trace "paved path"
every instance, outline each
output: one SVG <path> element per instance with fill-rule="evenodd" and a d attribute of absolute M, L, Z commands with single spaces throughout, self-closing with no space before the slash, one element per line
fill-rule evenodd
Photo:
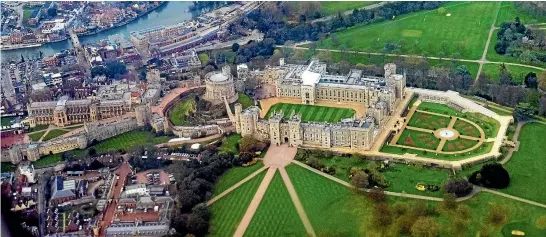
<path fill-rule="evenodd" d="M 218 200 L 230 193 L 234 190 L 239 187 L 243 184 L 247 182 L 256 176 L 260 173 L 268 168 L 264 166 L 251 174 L 245 178 L 221 193 L 208 201 L 207 203 L 206 203 L 208 207 Z"/>
<path fill-rule="evenodd" d="M 544 204 L 521 198 L 511 195 L 500 192 L 493 190 L 485 188 L 481 188 L 481 191 L 490 193 L 505 197 L 511 199 L 515 200 L 539 207 L 546 208 L 546 204 Z"/>
<path fill-rule="evenodd" d="M 279 171 L 286 187 L 294 204 L 307 232 L 308 236 L 312 237 L 316 237 L 316 235 L 312 226 L 306 214 L 302 205 L 287 173 L 284 167 L 280 167 Z"/>
<path fill-rule="evenodd" d="M 528 120 L 530 121 L 518 122 L 512 141 L 513 140 L 516 146 L 513 148 L 509 149 L 508 153 L 507 154 L 499 163 L 504 164 L 508 162 L 511 158 L 514 152 L 519 150 L 520 143 L 518 140 L 519 135 L 522 127 L 527 123 L 532 122 L 536 122 L 533 120 Z"/>
<path fill-rule="evenodd" d="M 234 237 L 242 237 L 249 225 L 267 189 L 273 178 L 277 168 L 270 168 L 267 172 L 258 189 L 247 209 L 235 232 Z"/>
<path fill-rule="evenodd" d="M 486 56 L 489 48 L 489 44 L 490 44 L 493 33 L 496 28 L 495 25 L 498 15 L 498 14 L 500 10 L 501 4 L 499 1 L 498 6 L 495 15 L 495 16 L 491 25 L 490 29 L 484 50 L 483 51 L 482 56 L 478 63 L 479 63 L 479 66 L 477 74 L 475 80 L 478 80 L 479 76 L 481 73 L 483 66 L 483 64 L 487 62 Z"/>
<path fill-rule="evenodd" d="M 295 147 L 291 147 L 286 144 L 281 144 L 283 145 L 278 146 L 271 144 L 267 151 L 267 152 L 263 160 L 264 164 L 264 166 L 269 167 L 273 167 L 278 168 L 283 167 L 289 164 L 294 158 L 297 152 L 297 148 Z"/>

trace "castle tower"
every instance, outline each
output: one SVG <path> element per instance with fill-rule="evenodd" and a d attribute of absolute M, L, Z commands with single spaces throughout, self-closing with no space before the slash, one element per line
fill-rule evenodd
<path fill-rule="evenodd" d="M 384 65 L 384 77 L 387 79 L 391 76 L 395 74 L 396 74 L 396 64 L 392 63 L 388 63 Z"/>
<path fill-rule="evenodd" d="M 289 126 L 289 142 L 291 146 L 299 146 L 303 144 L 302 138 L 301 121 L 301 114 L 293 114 L 288 122 Z"/>
<path fill-rule="evenodd" d="M 95 121 L 99 119 L 98 117 L 97 110 L 97 106 L 96 104 L 92 104 L 90 107 L 90 121 Z"/>
<path fill-rule="evenodd" d="M 281 111 L 280 113 L 276 113 L 269 119 L 270 133 L 271 144 L 280 145 L 281 143 L 280 124 L 283 116 L 283 112 Z"/>
<path fill-rule="evenodd" d="M 231 70 L 229 65 L 226 65 L 222 67 L 222 74 L 226 76 L 231 76 Z"/>
<path fill-rule="evenodd" d="M 21 148 L 20 145 L 13 145 L 9 150 L 9 154 L 11 161 L 13 164 L 17 164 L 21 161 L 23 157 L 21 152 Z"/>
<path fill-rule="evenodd" d="M 135 112 L 136 116 L 137 126 L 142 127 L 148 124 L 149 121 L 151 117 L 151 111 L 150 104 L 144 104 L 146 105 L 142 105 L 135 107 Z"/>
<path fill-rule="evenodd" d="M 40 160 L 39 146 L 38 144 L 29 144 L 26 150 L 27 159 L 31 161 L 37 161 L 39 158 Z"/>
<path fill-rule="evenodd" d="M 285 65 L 285 58 L 280 58 L 279 61 L 279 66 L 281 66 L 281 67 Z"/>
<path fill-rule="evenodd" d="M 239 134 L 241 134 L 241 124 L 242 120 L 241 116 L 242 110 L 242 105 L 240 103 L 236 103 L 234 106 L 235 114 L 234 113 L 235 120 L 236 132 Z"/>
<path fill-rule="evenodd" d="M 66 112 L 66 108 L 63 106 L 57 106 L 54 110 L 53 121 L 54 119 L 54 124 L 59 127 L 63 127 L 67 125 L 68 125 L 68 120 Z"/>

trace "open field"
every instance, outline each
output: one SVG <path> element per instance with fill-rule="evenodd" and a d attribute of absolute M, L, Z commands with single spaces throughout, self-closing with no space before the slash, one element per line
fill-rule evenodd
<path fill-rule="evenodd" d="M 546 125 L 538 123 L 529 123 L 523 126 L 518 139 L 520 143 L 519 151 L 513 153 L 512 157 L 504 166 L 509 172 L 511 179 L 510 185 L 506 189 L 500 190 L 505 193 L 532 200 L 537 202 L 546 203 L 545 195 L 546 191 L 546 186 L 543 184 L 546 179 L 546 173 L 544 170 L 546 166 L 546 148 L 544 140 L 544 134 L 546 134 Z"/>
<path fill-rule="evenodd" d="M 231 135 L 226 137 L 219 149 L 220 152 L 236 154 L 238 150 L 240 139 L 241 141 L 241 135 L 239 134 L 233 134 Z"/>
<path fill-rule="evenodd" d="M 396 143 L 402 145 L 419 148 L 427 149 L 431 150 L 435 150 L 438 146 L 441 140 L 434 135 L 434 134 L 417 131 L 408 129 L 404 129 L 399 139 Z"/>
<path fill-rule="evenodd" d="M 530 72 L 534 72 L 538 75 L 543 71 L 537 69 L 518 66 L 510 65 L 505 65 L 508 71 L 512 76 L 512 81 L 518 84 L 522 84 L 524 80 L 526 75 Z M 500 64 L 485 64 L 482 68 L 482 73 L 489 76 L 492 80 L 497 81 L 501 80 L 500 79 Z M 506 56 L 501 56 L 504 57 Z"/>
<path fill-rule="evenodd" d="M 56 154 L 43 157 L 36 161 L 32 162 L 32 164 L 35 168 L 39 168 L 43 167 L 60 162 L 62 161 L 61 154 L 62 153 L 58 153 Z"/>
<path fill-rule="evenodd" d="M 352 118 L 356 112 L 352 109 L 317 106 L 311 105 L 295 104 L 277 103 L 270 108 L 265 117 L 267 120 L 273 115 L 274 111 L 278 111 L 282 110 L 284 114 L 283 117 L 288 120 L 292 111 L 294 111 L 301 114 L 303 122 L 307 122 L 311 121 L 318 122 L 325 122 L 333 123 L 338 122 L 345 118 Z"/>
<path fill-rule="evenodd" d="M 56 129 L 54 130 L 50 130 L 47 134 L 42 140 L 43 141 L 47 141 L 60 136 L 64 134 L 69 132 L 70 131 L 58 130 L 60 129 Z"/>
<path fill-rule="evenodd" d="M 514 2 L 503 2 L 502 1 L 500 10 L 497 19 L 495 26 L 500 26 L 503 22 L 510 21 L 514 21 L 515 17 L 519 17 L 521 22 L 525 24 L 529 24 L 544 23 L 546 22 L 546 16 L 532 16 L 529 14 L 519 10 L 516 8 Z"/>
<path fill-rule="evenodd" d="M 181 100 L 168 111 L 168 116 L 170 121 L 176 126 L 182 126 L 189 125 L 185 120 L 185 118 L 189 113 L 194 111 L 195 105 L 195 101 L 191 98 L 186 98 Z"/>
<path fill-rule="evenodd" d="M 435 130 L 448 127 L 449 123 L 451 119 L 449 117 L 445 117 L 436 115 L 428 114 L 419 112 L 415 112 L 411 118 L 408 124 L 408 126 L 423 128 L 431 130 Z"/>
<path fill-rule="evenodd" d="M 39 141 L 40 138 L 44 135 L 46 131 L 40 131 L 42 132 L 38 132 L 31 134 L 28 135 L 30 140 L 33 141 Z"/>
<path fill-rule="evenodd" d="M 133 130 L 105 140 L 98 143 L 95 147 L 97 153 L 100 153 L 122 149 L 127 151 L 136 147 L 136 146 L 149 144 L 152 142 L 153 134 L 147 131 L 141 131 Z"/>
<path fill-rule="evenodd" d="M 269 236 L 273 237 L 280 236 L 292 236 L 297 237 L 306 235 L 306 231 L 287 190 L 284 184 L 279 172 L 277 171 L 266 192 L 244 235 L 251 237 L 257 236 L 264 237 Z"/>
<path fill-rule="evenodd" d="M 321 12 L 326 15 L 329 15 L 334 14 L 340 12 L 342 13 L 346 11 L 364 7 L 373 4 L 377 3 L 378 2 L 368 1 L 334 1 L 323 1 L 325 2 L 320 2 Z"/>
<path fill-rule="evenodd" d="M 318 48 L 339 48 L 336 42 L 350 49 L 379 52 L 383 51 L 385 44 L 389 42 L 399 45 L 397 51 L 402 54 L 407 54 L 437 56 L 451 56 L 459 53 L 461 58 L 474 59 L 480 59 L 488 37 L 488 32 L 500 2 L 454 2 L 444 4 L 445 13 L 440 13 L 437 9 L 429 11 L 413 13 L 397 17 L 393 20 L 376 24 L 356 26 L 333 34 L 320 44 Z"/>
<path fill-rule="evenodd" d="M 264 176 L 266 172 L 262 172 L 226 196 L 213 203 L 210 208 L 211 214 L 211 218 L 209 232 L 209 236 L 213 237 L 218 236 L 216 237 L 232 236 L 244 214 Z"/>
<path fill-rule="evenodd" d="M 259 162 L 254 165 L 247 167 L 234 167 L 230 169 L 220 177 L 218 182 L 215 184 L 213 196 L 215 196 L 219 194 L 251 174 L 262 167 L 263 167 L 263 162 Z"/>

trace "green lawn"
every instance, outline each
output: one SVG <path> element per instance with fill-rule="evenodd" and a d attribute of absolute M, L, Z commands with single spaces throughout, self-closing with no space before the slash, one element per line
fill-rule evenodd
<path fill-rule="evenodd" d="M 238 154 L 238 146 L 241 139 L 241 135 L 239 134 L 233 134 L 231 135 L 226 137 L 221 146 L 218 148 L 220 152 L 229 153 Z"/>
<path fill-rule="evenodd" d="M 1 126 L 10 126 L 12 125 L 12 121 L 15 120 L 16 117 L 14 116 L 10 116 L 12 117 L 1 117 Z"/>
<path fill-rule="evenodd" d="M 538 75 L 543 71 L 537 69 L 524 67 L 520 66 L 510 65 L 506 65 L 506 67 L 508 71 L 512 76 L 512 81 L 513 81 L 518 84 L 522 84 L 525 78 L 525 77 L 529 72 L 533 72 Z M 495 81 L 499 81 L 500 79 L 500 64 L 485 64 L 482 68 L 482 73 L 488 75 L 491 79 Z"/>
<path fill-rule="evenodd" d="M 44 135 L 46 131 L 40 131 L 42 132 L 38 132 L 31 134 L 28 135 L 31 141 L 39 141 L 40 138 Z"/>
<path fill-rule="evenodd" d="M 226 196 L 220 199 L 212 205 L 210 207 L 211 216 L 209 232 L 209 236 L 213 237 L 214 236 L 221 237 L 228 236 L 232 236 L 249 205 L 265 174 L 265 172 L 264 171 Z"/>
<path fill-rule="evenodd" d="M 529 24 L 544 23 L 546 22 L 546 16 L 532 16 L 529 14 L 525 12 L 518 10 L 515 6 L 514 2 L 502 2 L 500 10 L 497 18 L 496 25 L 496 26 L 500 26 L 503 22 L 512 21 L 514 21 L 516 17 L 519 17 L 521 22 L 525 24 Z"/>
<path fill-rule="evenodd" d="M 373 207 L 364 197 L 356 195 L 348 188 L 318 175 L 294 164 L 285 167 L 307 215 L 318 237 L 319 236 L 366 236 L 368 223 L 371 221 L 371 215 Z"/>
<path fill-rule="evenodd" d="M 70 131 L 67 131 L 55 129 L 56 130 L 50 130 L 42 140 L 43 141 L 47 141 L 62 135 L 69 132 Z"/>
<path fill-rule="evenodd" d="M 61 153 L 58 153 L 56 154 L 43 157 L 36 161 L 32 162 L 32 163 L 35 168 L 39 168 L 51 165 L 62 161 L 61 157 Z"/>
<path fill-rule="evenodd" d="M 248 108 L 248 107 L 256 105 L 254 103 L 254 99 L 251 97 L 243 93 L 239 93 L 238 96 L 238 100 L 236 102 L 241 104 L 243 108 L 244 109 Z"/>
<path fill-rule="evenodd" d="M 340 12 L 342 13 L 346 11 L 364 7 L 373 4 L 377 3 L 379 2 L 369 1 L 322 1 L 321 3 L 320 1 L 321 12 L 326 15 L 329 15 Z"/>
<path fill-rule="evenodd" d="M 397 163 L 390 163 L 388 168 L 381 172 L 385 177 L 389 183 L 389 187 L 385 190 L 397 192 L 421 195 L 439 197 L 443 197 L 443 187 L 450 175 L 447 169 L 439 169 L 425 168 L 421 166 L 409 164 L 409 165 Z M 435 192 L 429 191 L 420 191 L 416 189 L 416 184 L 433 185 L 439 186 L 441 190 Z"/>
<path fill-rule="evenodd" d="M 23 10 L 23 22 L 26 26 L 28 20 L 30 17 L 33 11 L 33 9 L 29 10 Z"/>
<path fill-rule="evenodd" d="M 544 134 L 546 134 L 546 125 L 538 123 L 530 123 L 523 126 L 518 139 L 520 142 L 519 150 L 513 154 L 512 158 L 504 166 L 508 171 L 511 178 L 511 182 L 508 188 L 499 191 L 546 204 L 546 186 L 543 184 L 546 179 L 546 148 L 544 140 Z"/>
<path fill-rule="evenodd" d="M 458 131 L 460 135 L 464 135 L 474 137 L 480 137 L 480 133 L 477 127 L 463 120 L 459 119 L 457 119 L 455 123 L 453 128 Z"/>
<path fill-rule="evenodd" d="M 0 167 L 1 167 L 1 171 L 2 173 L 5 172 L 13 172 L 15 171 L 17 167 L 16 165 L 11 163 L 12 162 L 1 162 Z"/>
<path fill-rule="evenodd" d="M 400 137 L 396 143 L 400 145 L 410 146 L 411 147 L 427 149 L 431 150 L 435 150 L 438 146 L 441 140 L 433 134 L 409 129 L 404 129 Z"/>
<path fill-rule="evenodd" d="M 122 149 L 127 151 L 137 146 L 141 145 L 152 144 L 153 133 L 146 131 L 141 131 L 133 130 L 135 131 L 130 131 L 108 139 L 102 141 L 95 146 L 97 153 L 102 153 Z"/>
<path fill-rule="evenodd" d="M 500 125 L 498 121 L 494 119 L 478 113 L 463 113 L 457 110 L 446 105 L 428 102 L 424 102 L 419 105 L 418 109 L 425 111 L 434 112 L 451 116 L 455 116 L 465 118 L 477 124 L 483 129 L 486 136 L 486 138 L 495 137 L 497 135 Z"/>
<path fill-rule="evenodd" d="M 431 130 L 436 130 L 441 128 L 445 128 L 449 125 L 451 118 L 447 117 L 423 113 L 416 111 L 412 116 L 408 124 L 408 126 L 423 128 Z"/>
<path fill-rule="evenodd" d="M 257 236 L 264 237 L 269 236 L 273 237 L 282 236 L 292 236 L 297 237 L 306 236 L 306 231 L 287 190 L 281 177 L 278 171 L 277 171 L 266 192 L 244 235 L 245 236 L 253 237 Z"/>
<path fill-rule="evenodd" d="M 476 145 L 478 142 L 474 140 L 465 139 L 461 138 L 457 138 L 457 139 L 449 141 L 446 141 L 445 145 L 444 145 L 442 150 L 448 152 L 459 151 L 468 149 Z"/>
<path fill-rule="evenodd" d="M 320 44 L 318 48 L 334 48 L 339 49 L 339 45 L 344 45 L 349 49 L 356 49 L 366 51 L 382 52 L 386 43 L 390 42 L 399 45 L 399 53 L 406 54 L 450 57 L 458 52 L 462 58 L 471 59 L 480 59 L 487 40 L 489 29 L 494 20 L 495 12 L 501 3 L 495 2 L 453 2 L 444 4 L 445 13 L 440 13 L 436 10 L 424 11 L 398 16 L 393 20 L 370 25 L 360 25 L 335 33 Z M 337 38 L 338 46 L 332 38 Z"/>
<path fill-rule="evenodd" d="M 242 180 L 259 169 L 263 167 L 263 162 L 259 162 L 254 165 L 247 167 L 234 167 L 230 169 L 224 174 L 220 177 L 219 181 L 215 184 L 213 196 L 215 196 L 221 193 L 229 188 L 238 182 Z"/>
<path fill-rule="evenodd" d="M 175 138 L 179 138 L 175 136 L 159 136 L 157 137 L 153 137 L 152 139 L 152 143 L 155 144 L 159 144 L 166 143 L 170 140 Z"/>
<path fill-rule="evenodd" d="M 48 128 L 50 126 L 48 125 L 37 125 L 33 128 L 31 128 L 30 127 L 29 132 L 34 132 L 44 130 Z"/>
<path fill-rule="evenodd" d="M 492 148 L 494 142 L 485 142 L 476 149 L 466 153 L 453 155 L 442 154 L 438 154 L 434 152 L 430 152 L 404 148 L 392 146 L 384 144 L 380 151 L 385 153 L 396 154 L 402 155 L 406 153 L 415 154 L 420 157 L 437 159 L 441 160 L 445 160 L 454 161 L 464 159 L 481 154 L 488 153 Z"/>
<path fill-rule="evenodd" d="M 289 119 L 290 115 L 293 111 L 302 115 L 302 121 L 305 122 L 313 121 L 316 122 L 325 122 L 333 123 L 338 122 L 345 118 L 352 118 L 356 112 L 352 109 L 320 106 L 309 105 L 295 104 L 277 103 L 271 107 L 265 117 L 267 120 L 273 115 L 274 111 L 284 111 L 284 119 Z"/>
<path fill-rule="evenodd" d="M 178 126 L 185 126 L 190 125 L 186 120 L 185 122 L 185 117 L 195 110 L 195 100 L 192 99 L 194 98 L 185 98 L 180 101 L 175 105 L 168 111 L 168 116 L 173 125 Z"/>

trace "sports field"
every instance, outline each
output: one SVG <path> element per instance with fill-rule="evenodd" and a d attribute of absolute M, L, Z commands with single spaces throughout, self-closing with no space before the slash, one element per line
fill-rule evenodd
<path fill-rule="evenodd" d="M 352 109 L 328 107 L 322 106 L 307 105 L 297 104 L 277 103 L 270 108 L 265 117 L 267 120 L 273 115 L 274 111 L 284 111 L 284 119 L 289 119 L 290 115 L 293 111 L 302 115 L 302 122 L 326 122 L 333 123 L 338 122 L 346 118 L 352 118 L 356 112 Z"/>
<path fill-rule="evenodd" d="M 444 4 L 445 13 L 437 10 L 425 11 L 404 15 L 388 21 L 376 24 L 358 26 L 347 29 L 334 34 L 340 45 L 344 45 L 349 49 L 356 49 L 365 51 L 382 52 L 386 43 L 390 42 L 399 45 L 399 54 L 406 54 L 450 57 L 458 52 L 462 58 L 473 59 L 479 59 L 487 42 L 489 28 L 494 20 L 495 13 L 500 4 L 499 2 L 454 2 Z M 332 40 L 331 35 L 318 48 L 339 48 Z"/>

